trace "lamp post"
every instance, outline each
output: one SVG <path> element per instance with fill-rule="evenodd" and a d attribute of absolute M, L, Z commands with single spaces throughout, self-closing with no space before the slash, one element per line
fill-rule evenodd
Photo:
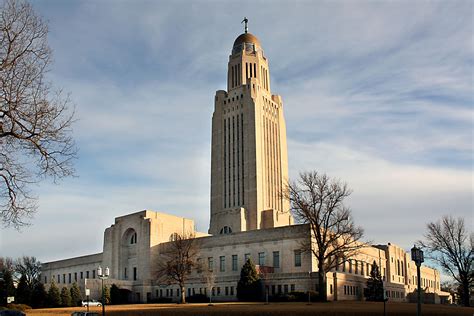
<path fill-rule="evenodd" d="M 105 316 L 105 305 L 104 288 L 104 280 L 108 278 L 109 276 L 109 268 L 107 267 L 103 270 L 101 266 L 99 266 L 97 270 L 97 274 L 100 279 L 101 279 L 102 283 L 102 315 Z"/>
<path fill-rule="evenodd" d="M 308 301 L 307 305 L 311 305 L 311 290 L 312 286 L 311 271 L 308 271 L 309 280 L 308 295 Z"/>
<path fill-rule="evenodd" d="M 420 271 L 421 263 L 425 261 L 424 260 L 423 251 L 415 246 L 411 249 L 411 258 L 415 263 L 417 267 L 417 283 L 418 293 L 417 312 L 417 316 L 421 316 L 421 280 Z"/>

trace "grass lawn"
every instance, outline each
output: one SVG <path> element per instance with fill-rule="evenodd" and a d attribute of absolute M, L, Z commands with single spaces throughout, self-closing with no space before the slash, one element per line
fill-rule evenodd
<path fill-rule="evenodd" d="M 135 315 L 140 316 L 156 315 L 165 316 L 192 315 L 200 315 L 225 316 L 229 315 L 238 316 L 243 316 L 250 315 L 254 316 L 277 315 L 322 315 L 327 316 L 331 315 L 383 316 L 383 303 L 365 302 L 329 302 L 327 303 L 312 303 L 312 305 L 307 305 L 304 303 L 272 303 L 268 305 L 261 303 L 217 303 L 212 306 L 205 304 L 188 304 L 184 305 L 174 304 L 146 304 L 124 305 L 106 306 L 106 315 L 115 316 Z M 469 308 L 440 305 L 422 305 L 422 315 L 426 316 L 430 315 L 435 316 L 474 315 L 474 308 Z M 416 315 L 416 304 L 406 303 L 387 303 L 386 307 L 387 315 L 394 316 L 412 316 Z M 51 315 L 64 316 L 69 315 L 74 311 L 84 311 L 87 309 L 80 307 L 74 308 L 63 308 L 43 309 L 29 310 L 26 315 Z M 95 307 L 90 309 L 90 311 L 98 312 L 101 316 L 101 308 Z"/>

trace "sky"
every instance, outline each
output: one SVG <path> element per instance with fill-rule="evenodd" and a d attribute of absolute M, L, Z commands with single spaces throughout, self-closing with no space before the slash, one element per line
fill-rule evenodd
<path fill-rule="evenodd" d="M 30 225 L 21 229 L 5 228 L 0 229 L 0 255 L 15 257 L 23 255 L 35 256 L 42 262 L 101 252 L 104 229 L 113 224 L 115 217 L 146 209 L 159 211 L 194 219 L 198 230 L 207 232 L 210 208 L 210 161 L 211 121 L 215 91 L 226 88 L 227 63 L 234 39 L 243 32 L 242 20 L 245 15 L 249 20 L 249 31 L 258 37 L 269 60 L 272 92 L 282 96 L 287 127 L 290 178 L 295 179 L 301 171 L 316 170 L 346 182 L 353 191 L 346 203 L 352 210 L 356 224 L 365 228 L 365 238 L 375 244 L 392 243 L 409 250 L 423 235 L 427 224 L 449 214 L 463 218 L 473 231 L 473 34 L 473 3 L 468 1 L 173 1 L 38 0 L 32 2 L 35 10 L 49 23 L 49 43 L 55 56 L 48 77 L 55 87 L 69 93 L 76 113 L 73 135 L 79 148 L 75 177 L 62 180 L 58 185 L 46 180 L 32 188 L 39 198 L 39 208 Z"/>

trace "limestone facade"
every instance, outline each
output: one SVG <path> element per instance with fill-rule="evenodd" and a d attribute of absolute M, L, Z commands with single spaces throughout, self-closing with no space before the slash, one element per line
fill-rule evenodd
<path fill-rule="evenodd" d="M 288 178 L 286 130 L 281 96 L 271 94 L 269 65 L 258 38 L 246 32 L 235 40 L 228 64 L 227 91 L 216 91 L 212 123 L 211 200 L 211 216 L 209 234 L 196 232 L 193 220 L 158 212 L 145 210 L 115 218 L 114 224 L 104 230 L 103 252 L 96 254 L 46 263 L 42 267 L 42 281 L 48 286 L 53 282 L 62 287 L 70 287 L 75 281 L 82 290 L 90 289 L 92 298 L 99 298 L 101 281 L 96 274 L 97 266 L 110 267 L 110 278 L 104 282 L 108 285 L 114 284 L 127 291 L 130 302 L 147 302 L 163 297 L 179 300 L 179 291 L 176 285 L 160 284 L 155 273 L 158 263 L 163 260 L 162 250 L 178 234 L 195 234 L 199 250 L 199 260 L 214 277 L 213 300 L 236 300 L 236 288 L 242 266 L 248 257 L 255 263 L 271 296 L 296 291 L 318 291 L 318 275 L 316 258 L 310 253 L 300 251 L 301 244 L 311 238 L 311 232 L 308 225 L 294 225 L 288 204 L 279 195 Z M 380 266 L 387 295 L 391 300 L 406 301 L 415 288 L 416 267 L 405 250 L 391 244 L 364 247 L 358 255 L 343 262 L 333 271 L 327 273 L 327 291 L 329 300 L 362 300 L 365 285 L 374 261 Z M 434 297 L 446 294 L 440 291 L 440 278 L 437 270 L 424 266 L 422 270 L 422 285 L 426 292 L 433 293 Z M 196 269 L 192 273 L 187 286 L 187 294 L 210 294 L 204 272 Z"/>

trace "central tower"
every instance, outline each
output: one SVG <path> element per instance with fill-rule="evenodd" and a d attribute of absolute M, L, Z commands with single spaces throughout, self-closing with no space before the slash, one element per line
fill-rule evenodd
<path fill-rule="evenodd" d="M 227 91 L 219 90 L 215 96 L 215 106 L 212 121 L 211 191 L 211 212 L 209 233 L 214 235 L 288 225 L 294 222 L 289 210 L 289 202 L 281 198 L 280 193 L 288 178 L 286 131 L 281 96 L 271 94 L 268 61 L 258 39 L 247 31 L 247 26 L 244 32 L 234 42 L 228 64 Z"/>

